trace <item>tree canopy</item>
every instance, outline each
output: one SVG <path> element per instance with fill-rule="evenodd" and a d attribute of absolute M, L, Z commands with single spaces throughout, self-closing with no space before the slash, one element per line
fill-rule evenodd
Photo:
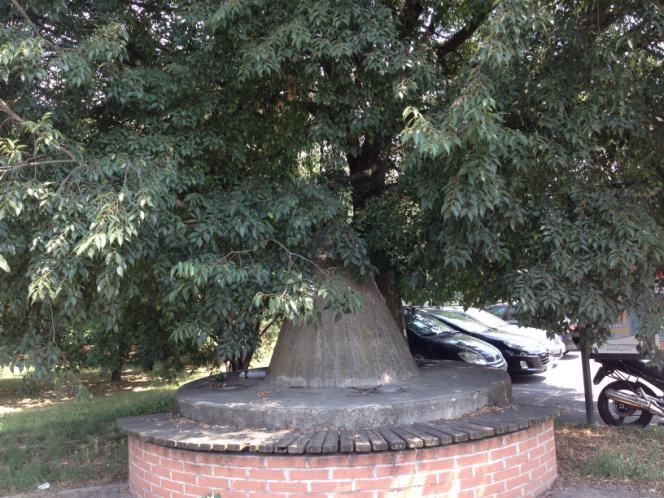
<path fill-rule="evenodd" d="M 369 279 L 375 276 L 397 316 L 400 301 L 440 303 L 455 298 L 474 305 L 505 300 L 517 302 L 521 312 L 553 329 L 571 318 L 591 341 L 605 339 L 609 325 L 625 308 L 638 317 L 644 349 L 653 351 L 652 337 L 661 327 L 662 296 L 652 289 L 656 269 L 664 264 L 664 156 L 662 80 L 664 11 L 650 1 L 513 0 L 495 1 L 376 0 L 298 1 L 232 0 L 222 2 L 139 0 L 5 0 L 0 9 L 0 362 L 33 367 L 44 373 L 80 365 L 91 355 L 112 366 L 132 351 L 149 368 L 160 362 L 246 360 L 260 340 L 261 333 L 274 319 L 315 316 L 314 301 L 321 296 L 342 313 L 363 305 L 351 291 L 314 278 L 321 254 Z"/>

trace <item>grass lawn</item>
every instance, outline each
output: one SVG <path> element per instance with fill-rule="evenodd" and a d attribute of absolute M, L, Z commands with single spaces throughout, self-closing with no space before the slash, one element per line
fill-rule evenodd
<path fill-rule="evenodd" d="M 52 391 L 44 391 L 34 398 L 21 396 L 16 392 L 21 380 L 5 370 L 0 372 L 0 496 L 35 490 L 38 484 L 49 482 L 52 488 L 67 488 L 125 480 L 127 475 L 127 455 L 126 440 L 117 430 L 115 420 L 120 417 L 172 410 L 176 385 L 157 381 L 130 370 L 120 384 L 112 384 L 99 377 L 98 372 L 85 372 L 82 376 L 85 385 L 93 397 L 85 400 L 61 399 Z"/>
<path fill-rule="evenodd" d="M 654 490 L 664 495 L 664 427 L 650 426 L 645 429 L 630 427 L 613 427 L 601 426 L 593 427 L 566 425 L 556 425 L 556 444 L 559 473 L 562 485 L 572 484 L 585 485 L 601 485 L 605 486 L 618 485 L 642 490 L 646 492 Z"/>

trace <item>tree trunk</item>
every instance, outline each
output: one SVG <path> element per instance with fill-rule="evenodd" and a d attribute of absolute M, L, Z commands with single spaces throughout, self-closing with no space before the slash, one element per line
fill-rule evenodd
<path fill-rule="evenodd" d="M 376 283 L 402 335 L 406 337 L 405 323 L 401 295 L 397 285 L 395 272 L 392 270 L 380 271 L 375 277 Z"/>
<path fill-rule="evenodd" d="M 122 378 L 122 364 L 117 368 L 111 371 L 111 382 L 121 382 Z"/>
<path fill-rule="evenodd" d="M 352 189 L 352 198 L 354 214 L 360 212 L 365 206 L 368 200 L 382 194 L 385 187 L 387 166 L 381 157 L 382 147 L 381 142 L 372 142 L 365 140 L 357 155 L 347 155 L 350 174 L 350 182 Z M 397 286 L 395 270 L 390 267 L 389 259 L 383 254 L 372 254 L 372 261 L 379 269 L 375 279 L 378 287 L 402 335 L 406 338 L 405 325 L 401 296 Z"/>
<path fill-rule="evenodd" d="M 361 146 L 357 155 L 347 155 L 347 159 L 350 175 L 349 179 L 352 190 L 352 200 L 354 212 L 357 213 L 365 207 L 367 201 L 373 197 L 380 195 L 385 187 L 386 169 L 386 164 L 382 161 L 380 156 L 382 144 L 366 140 Z"/>
<path fill-rule="evenodd" d="M 244 359 L 239 358 L 232 360 L 227 360 L 226 363 L 227 370 L 228 372 L 240 370 L 245 370 L 249 368 L 252 359 L 255 352 L 255 350 L 253 350 L 246 355 Z"/>

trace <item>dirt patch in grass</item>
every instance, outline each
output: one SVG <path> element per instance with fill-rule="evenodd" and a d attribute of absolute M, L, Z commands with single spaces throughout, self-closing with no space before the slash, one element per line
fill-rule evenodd
<path fill-rule="evenodd" d="M 664 428 L 655 426 L 644 428 L 624 427 L 556 425 L 556 445 L 560 480 L 563 487 L 572 484 L 589 486 L 623 486 L 649 492 L 655 491 L 664 495 Z"/>

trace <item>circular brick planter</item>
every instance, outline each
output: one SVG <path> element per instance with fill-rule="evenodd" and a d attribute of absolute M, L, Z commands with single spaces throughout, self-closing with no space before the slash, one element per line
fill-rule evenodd
<path fill-rule="evenodd" d="M 505 497 L 535 497 L 549 489 L 557 476 L 553 423 L 550 416 L 541 416 L 519 421 L 518 411 L 493 417 L 487 413 L 480 419 L 467 419 L 450 427 L 466 427 L 467 441 L 443 443 L 442 437 L 428 447 L 421 440 L 418 448 L 413 438 L 409 440 L 412 449 L 358 452 L 357 440 L 352 452 L 283 454 L 273 452 L 261 453 L 258 446 L 247 446 L 245 452 L 213 451 L 182 449 L 173 446 L 202 448 L 200 434 L 196 435 L 198 443 L 192 443 L 193 439 L 162 439 L 157 431 L 145 431 L 146 422 L 135 419 L 120 420 L 120 426 L 129 436 L 129 485 L 134 497 L 197 498 L 216 493 L 223 497 L 244 497 L 347 496 L 376 498 L 386 496 L 438 496 L 454 498 Z M 493 432 L 474 432 L 470 428 L 493 425 Z M 162 431 L 173 430 L 168 422 L 162 422 Z M 506 422 L 516 415 L 517 422 Z"/>

